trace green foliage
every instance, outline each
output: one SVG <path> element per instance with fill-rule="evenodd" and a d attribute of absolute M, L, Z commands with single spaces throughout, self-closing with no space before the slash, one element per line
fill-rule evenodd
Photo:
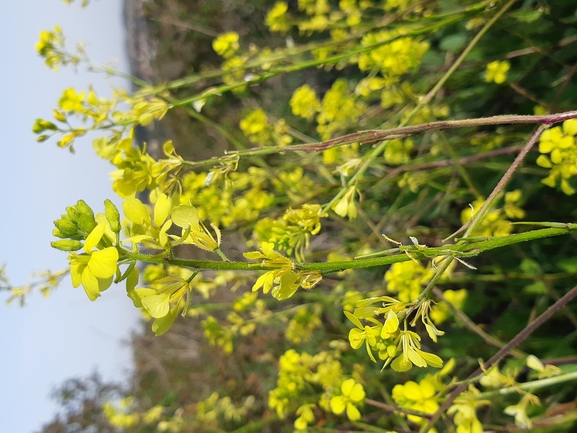
<path fill-rule="evenodd" d="M 109 422 L 128 431 L 368 431 L 475 431 L 538 427 L 543 431 L 571 430 L 575 416 L 572 347 L 577 315 L 570 302 L 577 293 L 571 282 L 576 274 L 573 240 L 575 209 L 568 197 L 575 193 L 577 112 L 571 110 L 575 96 L 575 4 L 564 2 L 368 0 L 301 0 L 268 4 L 268 14 L 260 17 L 274 36 L 262 36 L 262 22 L 238 32 L 209 32 L 212 64 L 194 65 L 195 71 L 150 84 L 134 77 L 135 92 L 117 89 L 111 98 L 100 98 L 91 90 L 65 89 L 51 120 L 38 119 L 32 128 L 42 142 L 56 137 L 58 146 L 73 149 L 75 139 L 91 131 L 98 135 L 93 144 L 98 155 L 114 164 L 112 189 L 123 199 L 124 220 L 109 200 L 98 215 L 81 200 L 55 223 L 53 246 L 68 253 L 73 286 L 82 286 L 93 301 L 114 283 L 126 282 L 126 292 L 160 335 L 188 325 L 202 333 L 209 345 L 204 369 L 220 368 L 208 388 L 194 394 L 192 408 L 171 393 L 149 397 L 136 389 L 123 400 L 102 405 Z M 121 74 L 90 60 L 82 49 L 69 53 L 60 27 L 42 34 L 37 50 L 51 68 L 84 62 L 107 73 Z M 158 150 L 134 139 L 142 128 L 163 120 L 188 125 Z M 242 366 L 240 376 L 222 367 L 232 358 Z M 226 382 L 247 382 L 258 378 L 259 388 L 227 386 Z M 30 291 L 4 284 L 15 298 Z M 192 383 L 179 391 L 192 393 Z"/>

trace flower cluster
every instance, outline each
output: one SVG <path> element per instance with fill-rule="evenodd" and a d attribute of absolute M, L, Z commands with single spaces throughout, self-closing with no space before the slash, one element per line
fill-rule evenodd
<path fill-rule="evenodd" d="M 292 113 L 305 119 L 310 120 L 315 116 L 317 112 L 321 110 L 321 103 L 313 89 L 308 85 L 303 85 L 295 90 L 291 98 L 289 103 Z"/>
<path fill-rule="evenodd" d="M 572 195 L 577 191 L 572 183 L 572 179 L 577 173 L 577 142 L 575 137 L 577 134 L 577 118 L 564 121 L 562 127 L 558 126 L 544 131 L 540 138 L 539 150 L 542 154 L 537 158 L 537 164 L 542 167 L 550 169 L 550 174 L 542 181 L 546 186 L 555 187 L 558 185 L 565 194 Z"/>
<path fill-rule="evenodd" d="M 306 353 L 298 353 L 293 348 L 283 354 L 279 360 L 279 373 L 277 381 L 277 387 L 269 392 L 269 407 L 275 410 L 280 419 L 285 419 L 290 411 L 299 415 L 294 424 L 296 430 L 305 430 L 307 426 L 315 421 L 314 410 L 319 407 L 327 412 L 338 414 L 346 413 L 349 420 L 354 421 L 361 419 L 361 414 L 358 408 L 364 401 L 365 395 L 365 390 L 358 377 L 350 378 L 344 378 L 340 361 L 340 355 L 338 351 L 328 352 L 323 351 L 313 356 Z M 305 401 L 307 398 L 309 402 L 295 408 L 295 401 Z M 320 398 L 314 390 L 319 387 L 323 390 Z M 315 401 L 311 402 L 312 397 Z"/>
<path fill-rule="evenodd" d="M 414 146 L 414 141 L 411 139 L 399 140 L 401 139 L 396 139 L 388 142 L 385 148 L 384 157 L 386 163 L 392 165 L 400 165 L 408 163 L 410 160 L 410 153 Z"/>
<path fill-rule="evenodd" d="M 273 7 L 267 14 L 265 19 L 265 23 L 269 28 L 272 32 L 286 33 L 290 29 L 290 25 L 287 18 L 288 4 L 284 1 L 277 1 Z"/>
<path fill-rule="evenodd" d="M 399 37 L 399 32 L 385 31 L 369 32 L 361 41 L 362 46 L 372 48 L 358 57 L 358 66 L 363 71 L 367 71 L 376 68 L 386 80 L 387 85 L 396 84 L 402 75 L 408 72 L 415 70 L 420 64 L 423 56 L 429 49 L 429 43 L 409 37 Z"/>
<path fill-rule="evenodd" d="M 68 257 L 73 287 L 78 287 L 82 285 L 90 300 L 94 300 L 99 297 L 101 292 L 109 288 L 118 269 L 119 251 L 117 247 L 117 238 L 120 231 L 120 219 L 118 211 L 113 203 L 108 200 L 105 202 L 106 212 L 95 216 L 92 210 L 84 201 L 80 200 L 77 204 L 66 208 L 67 213 L 62 215 L 60 219 L 54 221 L 53 235 L 62 239 L 51 243 L 54 248 L 70 252 Z M 81 253 L 73 252 L 82 248 L 85 252 Z"/>
<path fill-rule="evenodd" d="M 44 58 L 47 66 L 55 71 L 58 71 L 61 65 L 65 65 L 69 64 L 76 65 L 80 62 L 80 57 L 68 53 L 65 48 L 65 40 L 60 26 L 55 26 L 53 31 L 42 31 L 40 34 L 40 39 L 36 46 L 36 50 L 40 56 Z"/>
<path fill-rule="evenodd" d="M 110 174 L 113 181 L 113 190 L 124 198 L 133 197 L 146 189 L 153 190 L 170 191 L 178 182 L 174 176 L 182 169 L 182 158 L 175 153 L 174 146 L 170 140 L 163 145 L 163 151 L 168 158 L 156 161 L 148 154 L 145 147 L 134 147 L 132 143 L 132 137 L 130 136 L 116 144 L 115 148 L 116 152 L 111 162 L 118 168 Z"/>
<path fill-rule="evenodd" d="M 265 190 L 269 187 L 269 180 L 266 175 L 266 171 L 252 166 L 244 173 L 229 173 L 218 179 L 211 179 L 210 174 L 190 172 L 183 176 L 182 184 L 183 188 L 181 200 L 190 203 L 196 207 L 201 219 L 210 218 L 214 223 L 226 227 L 239 222 L 248 221 L 259 218 L 260 214 L 274 204 L 274 195 Z"/>
<path fill-rule="evenodd" d="M 429 365 L 436 368 L 441 368 L 443 364 L 442 359 L 433 354 L 421 350 L 420 336 L 414 332 L 407 330 L 406 316 L 407 312 L 405 303 L 388 296 L 380 296 L 361 300 L 356 303 L 356 308 L 353 313 L 344 310 L 344 315 L 357 327 L 350 330 L 349 335 L 349 341 L 352 349 L 358 349 L 364 345 L 371 360 L 377 362 L 372 351 L 377 351 L 379 359 L 386 361 L 383 368 L 390 364 L 392 369 L 400 372 L 409 370 L 414 365 L 418 367 L 425 367 Z M 423 321 L 431 338 L 436 342 L 436 335 L 442 335 L 442 332 L 437 330 L 428 317 L 427 307 L 419 309 L 411 325 L 420 317 Z M 373 316 L 384 316 L 384 323 L 374 318 Z M 379 302 L 383 303 L 380 308 L 372 305 Z M 363 325 L 360 319 L 367 321 L 370 325 Z"/>
<path fill-rule="evenodd" d="M 309 249 L 310 237 L 319 233 L 321 229 L 321 224 L 320 219 L 326 217 L 326 213 L 322 212 L 321 206 L 317 204 L 305 204 L 301 209 L 287 209 L 282 217 L 275 220 L 267 218 L 262 219 L 256 224 L 255 231 L 259 239 L 267 239 L 274 244 L 277 249 L 283 250 L 290 254 L 294 253 L 297 261 L 304 262 L 304 251 Z"/>
<path fill-rule="evenodd" d="M 266 113 L 261 109 L 257 109 L 250 112 L 241 120 L 239 125 L 245 136 L 252 142 L 264 146 L 270 145 L 283 146 L 290 144 L 293 138 L 288 134 L 288 128 L 285 120 L 281 119 L 273 123 L 269 122 Z"/>
<path fill-rule="evenodd" d="M 239 37 L 238 33 L 234 32 L 228 32 L 218 36 L 212 43 L 213 48 L 216 53 L 225 58 L 231 57 L 238 51 L 239 47 Z"/>

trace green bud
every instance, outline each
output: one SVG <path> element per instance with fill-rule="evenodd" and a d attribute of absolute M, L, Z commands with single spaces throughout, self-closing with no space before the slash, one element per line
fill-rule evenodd
<path fill-rule="evenodd" d="M 95 220 L 93 216 L 81 215 L 76 221 L 77 224 L 80 229 L 87 234 L 88 234 L 97 226 L 97 222 Z"/>
<path fill-rule="evenodd" d="M 66 121 L 66 114 L 63 112 L 59 110 L 54 109 L 53 111 L 53 115 L 57 121 L 64 122 Z"/>
<path fill-rule="evenodd" d="M 49 139 L 51 137 L 47 135 L 41 135 L 36 138 L 37 142 L 43 142 Z"/>
<path fill-rule="evenodd" d="M 36 120 L 32 128 L 34 133 L 40 133 L 45 131 L 46 130 L 57 130 L 57 126 L 52 123 L 48 121 L 41 119 L 36 119 Z"/>
<path fill-rule="evenodd" d="M 78 231 L 78 227 L 71 221 L 67 219 L 62 219 L 54 221 L 54 224 L 59 231 L 63 236 L 61 237 L 64 237 L 69 238 L 74 236 Z"/>
<path fill-rule="evenodd" d="M 79 218 L 81 214 L 78 209 L 77 206 L 69 206 L 65 208 L 65 209 L 67 213 L 66 215 L 62 215 L 60 219 L 66 219 L 71 221 L 75 221 Z"/>
<path fill-rule="evenodd" d="M 81 200 L 78 200 L 76 207 L 81 214 L 94 218 L 94 213 L 91 208 L 87 205 L 85 201 Z"/>
<path fill-rule="evenodd" d="M 82 248 L 82 246 L 83 246 L 81 242 L 76 240 L 62 240 L 58 241 L 55 241 L 51 242 L 51 246 L 54 248 L 64 251 L 76 251 Z"/>
<path fill-rule="evenodd" d="M 105 215 L 108 221 L 113 232 L 119 233 L 121 228 L 120 221 L 120 215 L 118 210 L 114 203 L 107 198 L 104 203 L 105 207 Z"/>

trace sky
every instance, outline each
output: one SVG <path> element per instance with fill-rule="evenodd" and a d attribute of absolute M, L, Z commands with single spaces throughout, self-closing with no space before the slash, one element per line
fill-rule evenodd
<path fill-rule="evenodd" d="M 120 204 L 112 191 L 109 175 L 113 167 L 95 155 L 89 138 L 76 141 L 74 155 L 57 147 L 54 139 L 38 144 L 31 129 L 36 118 L 50 119 L 63 90 L 71 86 L 82 91 L 92 84 L 99 95 L 109 96 L 111 84 L 127 86 L 119 80 L 112 82 L 103 75 L 90 73 L 83 68 L 65 68 L 56 73 L 46 67 L 34 48 L 41 30 L 61 26 L 70 46 L 81 40 L 86 42 L 90 57 L 103 63 L 113 62 L 117 69 L 129 71 L 125 56 L 122 0 L 95 0 L 84 10 L 79 4 L 67 5 L 60 0 L 20 0 L 4 2 L 0 16 L 0 96 L 0 144 L 2 151 L 0 162 L 0 182 L 2 194 L 2 211 L 0 215 L 0 264 L 6 264 L 11 285 L 26 284 L 34 271 L 63 269 L 67 267 L 66 253 L 51 248 L 53 221 L 82 198 L 98 213 L 103 211 L 103 202 L 107 197 Z M 139 314 L 126 296 L 124 286 L 113 286 L 94 302 L 90 302 L 82 288 L 74 289 L 67 278 L 65 283 L 48 298 L 33 295 L 25 307 L 5 306 L 5 297 L 0 295 L 0 403 L 1 432 L 6 433 L 32 433 L 52 419 L 58 408 L 50 398 L 51 392 L 66 379 L 86 376 L 97 370 L 106 380 L 123 380 L 132 369 L 132 355 L 127 343 L 131 332 L 137 331 Z"/>

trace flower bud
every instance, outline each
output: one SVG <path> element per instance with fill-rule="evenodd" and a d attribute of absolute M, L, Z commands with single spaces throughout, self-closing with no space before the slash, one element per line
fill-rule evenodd
<path fill-rule="evenodd" d="M 42 119 L 36 119 L 32 129 L 34 133 L 40 133 L 45 131 L 46 130 L 57 130 L 57 127 L 53 123 L 46 121 Z"/>
<path fill-rule="evenodd" d="M 62 111 L 54 109 L 53 111 L 53 115 L 55 119 L 61 122 L 65 122 L 66 120 L 66 114 Z"/>
<path fill-rule="evenodd" d="M 78 227 L 71 220 L 67 219 L 67 215 L 64 215 L 61 219 L 54 221 L 54 224 L 62 236 L 55 234 L 55 236 L 60 237 L 67 238 L 71 238 L 78 233 Z"/>
<path fill-rule="evenodd" d="M 54 248 L 64 251 L 76 251 L 82 248 L 82 244 L 80 241 L 74 240 L 58 240 L 60 241 L 55 241 L 51 242 L 51 246 Z"/>
<path fill-rule="evenodd" d="M 119 233 L 121 228 L 120 223 L 120 217 L 119 212 L 117 208 L 111 200 L 106 199 L 104 203 L 105 207 L 105 215 L 109 223 L 111 228 L 114 233 Z"/>

